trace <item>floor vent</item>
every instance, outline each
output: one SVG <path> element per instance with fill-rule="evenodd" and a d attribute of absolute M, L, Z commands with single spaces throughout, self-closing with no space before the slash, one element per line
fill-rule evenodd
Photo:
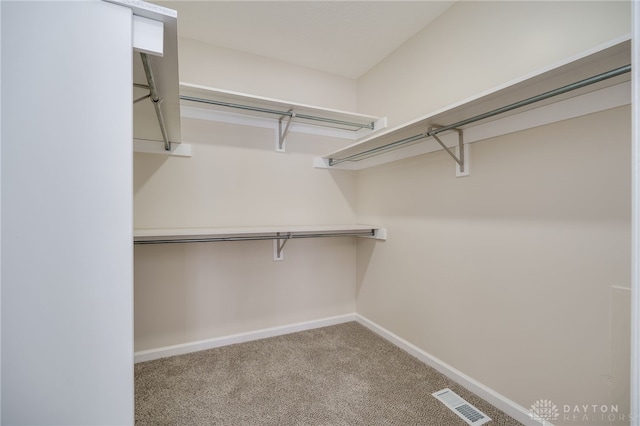
<path fill-rule="evenodd" d="M 488 416 L 467 402 L 454 392 L 447 388 L 446 388 L 431 394 L 444 404 L 456 414 L 468 423 L 469 425 L 478 426 L 488 422 L 491 420 Z"/>

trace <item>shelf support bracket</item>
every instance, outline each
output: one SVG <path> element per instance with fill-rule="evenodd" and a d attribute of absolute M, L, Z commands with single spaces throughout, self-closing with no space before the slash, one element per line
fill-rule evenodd
<path fill-rule="evenodd" d="M 150 92 L 149 94 L 148 94 L 144 96 L 140 97 L 133 101 L 133 104 L 135 104 L 139 102 L 150 98 L 151 96 Z"/>
<path fill-rule="evenodd" d="M 286 114 L 281 116 L 279 120 L 279 128 L 278 141 L 278 145 L 276 149 L 277 152 L 285 152 L 285 139 L 288 133 L 290 125 L 292 121 L 296 115 L 293 110 L 289 110 Z M 282 129 L 284 117 L 288 117 L 284 130 Z"/>
<path fill-rule="evenodd" d="M 274 261 L 280 261 L 284 260 L 284 256 L 283 249 L 286 243 L 291 237 L 291 233 L 288 233 L 283 237 L 280 232 L 276 233 L 276 237 L 273 241 L 274 255 Z"/>
<path fill-rule="evenodd" d="M 462 130 L 454 128 L 448 129 L 458 133 L 458 137 L 457 156 L 438 136 L 439 131 L 445 131 L 439 126 L 430 126 L 427 131 L 426 136 L 430 136 L 434 138 L 449 155 L 455 160 L 458 165 L 458 171 L 457 176 L 468 176 L 468 165 L 465 156 L 466 152 L 464 142 L 464 135 Z"/>
<path fill-rule="evenodd" d="M 171 151 L 171 143 L 170 143 L 162 110 L 160 104 L 162 101 L 158 94 L 156 84 L 151 65 L 151 61 L 148 54 L 141 52 L 140 54 L 145 73 L 147 80 L 150 93 L 150 99 L 154 107 L 166 151 Z"/>

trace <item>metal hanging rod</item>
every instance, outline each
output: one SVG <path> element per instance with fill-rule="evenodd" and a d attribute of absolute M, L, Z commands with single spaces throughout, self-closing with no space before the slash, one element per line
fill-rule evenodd
<path fill-rule="evenodd" d="M 428 129 L 423 133 L 355 154 L 339 159 L 328 158 L 329 166 L 333 166 L 348 161 L 359 161 L 382 152 L 385 152 L 410 143 L 426 138 L 435 136 L 440 133 L 451 130 L 457 130 L 461 127 L 482 120 L 550 98 L 627 73 L 631 71 L 631 65 L 626 65 L 568 85 L 522 100 L 452 124 L 431 129 Z"/>
<path fill-rule="evenodd" d="M 319 233 L 293 234 L 289 233 L 284 234 L 278 233 L 274 235 L 252 236 L 222 237 L 213 237 L 174 239 L 164 239 L 150 240 L 134 241 L 135 245 L 156 244 L 185 243 L 200 242 L 213 242 L 236 241 L 278 240 L 283 240 L 303 238 L 338 237 L 371 237 L 375 236 L 375 229 L 370 230 L 349 232 Z"/>
<path fill-rule="evenodd" d="M 171 144 L 169 140 L 163 115 L 160 105 L 161 100 L 158 95 L 156 84 L 152 70 L 149 56 L 145 53 L 140 53 L 143 66 L 148 83 L 148 88 L 150 92 L 150 99 L 154 106 L 159 125 L 166 151 L 171 151 Z M 144 86 L 133 84 L 137 87 Z"/>
<path fill-rule="evenodd" d="M 393 149 L 393 148 L 419 141 L 427 137 L 424 133 L 421 134 L 405 138 L 382 146 L 374 148 L 355 154 L 349 156 L 342 159 L 337 159 L 329 158 L 329 165 L 332 166 L 348 161 L 359 161 L 364 159 L 375 155 L 379 153 L 388 151 Z"/>
<path fill-rule="evenodd" d="M 332 124 L 340 126 L 354 127 L 360 129 L 367 129 L 374 130 L 375 123 L 371 122 L 365 124 L 346 121 L 311 115 L 296 113 L 291 110 L 287 111 L 276 110 L 272 109 L 247 105 L 233 103 L 222 101 L 200 98 L 185 95 L 181 95 L 180 98 L 182 100 L 232 108 L 276 115 L 281 117 L 285 116 L 289 117 L 293 117 L 306 120 L 315 121 Z"/>

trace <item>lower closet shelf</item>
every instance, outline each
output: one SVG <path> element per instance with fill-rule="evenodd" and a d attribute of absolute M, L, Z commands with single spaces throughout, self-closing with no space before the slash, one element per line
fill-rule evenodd
<path fill-rule="evenodd" d="M 258 227 L 195 228 L 165 229 L 134 229 L 134 244 L 155 244 L 201 242 L 230 241 L 273 240 L 283 240 L 300 238 L 343 237 L 353 236 L 373 238 L 379 240 L 386 240 L 386 229 L 378 226 L 366 225 L 314 225 L 310 226 L 282 226 Z"/>

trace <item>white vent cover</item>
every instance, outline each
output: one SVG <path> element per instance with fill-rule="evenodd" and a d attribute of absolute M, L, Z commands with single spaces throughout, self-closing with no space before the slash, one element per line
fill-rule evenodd
<path fill-rule="evenodd" d="M 478 426 L 488 422 L 492 419 L 470 404 L 448 388 L 446 388 L 431 394 L 444 404 L 456 414 L 468 423 L 469 425 Z"/>

